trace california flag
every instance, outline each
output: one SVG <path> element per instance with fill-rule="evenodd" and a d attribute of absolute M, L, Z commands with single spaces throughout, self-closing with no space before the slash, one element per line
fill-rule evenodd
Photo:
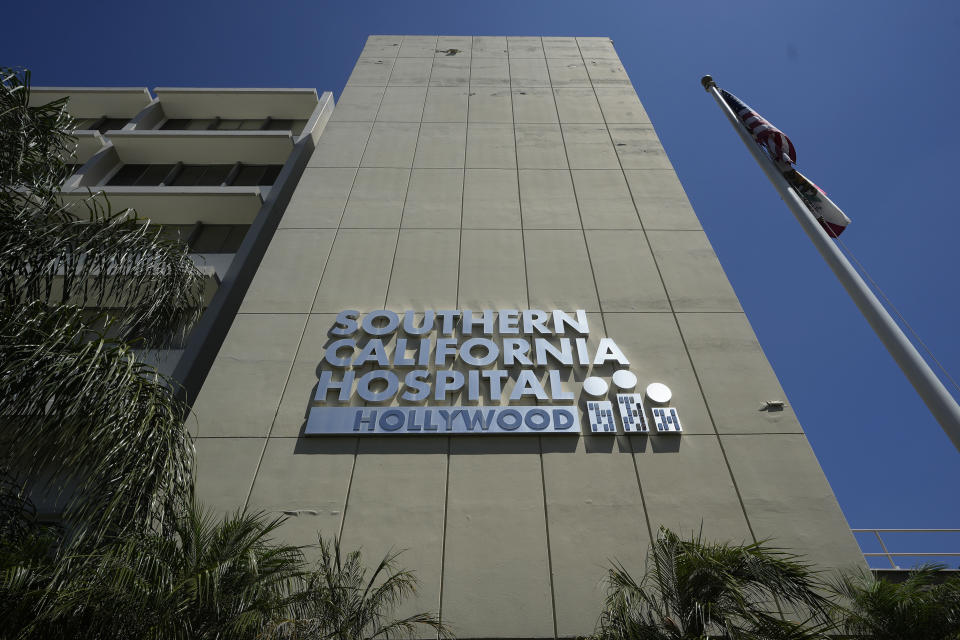
<path fill-rule="evenodd" d="M 805 203 L 810 210 L 831 237 L 838 237 L 850 223 L 850 219 L 832 202 L 825 192 L 798 171 L 793 169 L 783 172 L 784 177 Z"/>

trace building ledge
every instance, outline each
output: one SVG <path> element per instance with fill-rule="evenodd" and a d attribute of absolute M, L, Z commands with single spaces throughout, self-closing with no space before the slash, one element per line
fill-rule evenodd
<path fill-rule="evenodd" d="M 113 144 L 121 161 L 126 164 L 171 164 L 181 161 L 191 164 L 231 164 L 238 162 L 253 164 L 283 164 L 293 149 L 293 139 L 289 131 L 185 131 L 163 130 L 118 130 L 108 132 L 107 136 Z"/>
<path fill-rule="evenodd" d="M 319 101 L 316 89 L 248 89 L 236 88 L 232 89 L 188 88 L 156 88 L 155 92 L 161 102 L 164 112 L 168 118 L 261 118 L 268 115 L 274 118 L 301 120 L 308 119 Z"/>
<path fill-rule="evenodd" d="M 213 266 L 197 264 L 203 276 L 203 306 L 205 309 L 209 305 L 220 285 L 221 277 Z M 114 299 L 108 297 L 101 301 L 95 296 L 91 296 L 88 300 L 84 301 L 80 298 L 68 300 L 67 304 L 81 305 L 88 309 L 103 309 L 118 308 L 122 306 Z M 62 276 L 54 276 L 51 299 L 59 299 L 63 290 L 63 281 Z M 197 260 L 192 258 L 196 265 Z"/>
<path fill-rule="evenodd" d="M 77 144 L 74 157 L 67 160 L 77 164 L 83 164 L 96 153 L 106 146 L 108 142 L 99 131 L 93 130 L 76 130 L 71 133 L 76 138 Z"/>
<path fill-rule="evenodd" d="M 211 187 L 188 187 L 166 186 L 161 187 L 103 186 L 88 191 L 85 187 L 61 191 L 61 196 L 66 203 L 87 199 L 91 192 L 104 194 L 113 212 L 133 208 L 140 219 L 149 219 L 152 223 L 164 225 L 186 225 L 201 222 L 207 224 L 252 224 L 263 203 L 263 193 L 261 187 L 253 186 Z"/>
<path fill-rule="evenodd" d="M 42 105 L 61 98 L 68 97 L 68 112 L 77 118 L 106 116 L 131 118 L 153 101 L 147 87 L 32 87 L 30 91 L 30 106 Z"/>

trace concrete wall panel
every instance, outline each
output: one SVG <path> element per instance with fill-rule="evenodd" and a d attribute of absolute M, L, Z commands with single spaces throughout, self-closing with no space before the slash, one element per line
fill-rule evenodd
<path fill-rule="evenodd" d="M 635 124 L 645 124 L 650 122 L 649 118 L 632 87 L 596 87 L 595 92 L 607 124 L 620 124 L 624 123 Z"/>
<path fill-rule="evenodd" d="M 442 610 L 444 619 L 456 625 L 458 636 L 468 638 L 491 637 L 550 637 L 554 635 L 542 478 L 537 438 L 486 437 L 482 438 L 452 438 L 451 443 Z M 485 588 L 480 585 L 498 585 L 494 588 Z"/>
<path fill-rule="evenodd" d="M 420 125 L 416 123 L 378 123 L 374 125 L 361 162 L 361 166 L 368 167 L 402 168 L 410 166 L 415 152 Z"/>
<path fill-rule="evenodd" d="M 398 57 L 395 62 L 388 83 L 391 86 L 424 86 L 428 84 L 433 64 L 433 58 L 402 58 Z"/>
<path fill-rule="evenodd" d="M 586 436 L 577 442 L 542 437 L 544 477 L 558 637 L 586 636 L 592 632 L 601 609 L 604 595 L 601 579 L 613 560 L 641 568 L 649 543 L 649 535 L 636 473 L 627 439 L 602 436 Z"/>
<path fill-rule="evenodd" d="M 513 110 L 510 87 L 481 86 L 471 89 L 469 99 L 469 122 L 490 123 L 513 123 Z"/>
<path fill-rule="evenodd" d="M 535 309 L 583 309 L 596 312 L 600 307 L 583 233 L 579 231 L 523 230 L 527 260 L 527 278 L 530 294 L 530 306 Z"/>
<path fill-rule="evenodd" d="M 204 506 L 218 514 L 235 512 L 238 507 L 246 502 L 266 441 L 263 437 L 202 437 L 195 440 L 196 454 L 206 462 L 197 468 L 195 483 L 196 494 L 201 497 Z"/>
<path fill-rule="evenodd" d="M 670 311 L 669 303 L 660 280 L 657 276 L 652 255 L 642 230 L 592 230 L 585 233 L 601 306 L 605 312 L 631 312 Z"/>
<path fill-rule="evenodd" d="M 424 611 L 437 611 L 439 607 L 446 494 L 446 485 L 449 439 L 445 437 L 424 438 L 409 444 L 387 437 L 360 440 L 344 518 L 342 542 L 347 549 L 361 548 L 368 565 L 378 562 L 387 553 L 401 552 L 398 561 L 402 566 L 415 569 L 420 586 L 415 596 L 406 600 L 396 613 L 400 617 Z"/>
<path fill-rule="evenodd" d="M 737 313 L 716 314 L 678 313 L 678 321 L 719 433 L 803 433 L 789 402 L 783 410 L 769 411 L 763 409 L 767 400 L 787 400 L 744 315 Z"/>
<path fill-rule="evenodd" d="M 307 167 L 358 167 L 366 144 L 372 130 L 372 122 L 330 122 L 326 127 L 308 163 Z"/>
<path fill-rule="evenodd" d="M 515 128 L 518 168 L 523 169 L 567 169 L 567 162 L 563 140 L 559 125 L 555 124 L 517 124 Z"/>
<path fill-rule="evenodd" d="M 236 317 L 204 384 L 202 391 L 193 406 L 192 413 L 198 424 L 197 435 L 204 437 L 263 437 L 268 434 L 307 319 L 304 314 L 257 314 L 241 313 Z"/>
<path fill-rule="evenodd" d="M 433 309 L 451 309 L 456 307 L 457 282 L 460 233 L 454 230 L 401 229 L 391 276 L 386 308 L 422 310 Z"/>
<path fill-rule="evenodd" d="M 804 434 L 777 434 L 757 436 L 721 436 L 733 474 L 740 489 L 747 515 L 759 539 L 774 538 L 771 544 L 804 555 L 810 562 L 827 567 L 863 568 L 864 560 L 827 481 Z"/>
<path fill-rule="evenodd" d="M 376 119 L 383 122 L 420 122 L 423 112 L 427 86 L 389 86 L 384 92 Z"/>
<path fill-rule="evenodd" d="M 337 234 L 326 269 L 320 282 L 312 309 L 314 313 L 336 313 L 345 309 L 354 309 L 365 311 L 382 308 L 385 301 L 398 238 L 398 229 L 341 229 Z"/>
<path fill-rule="evenodd" d="M 604 123 L 604 115 L 601 111 L 593 88 L 569 88 L 565 87 L 553 89 L 560 120 L 563 124 L 594 123 Z"/>
<path fill-rule="evenodd" d="M 425 123 L 421 125 L 415 155 L 414 166 L 420 168 L 463 168 L 465 157 L 466 133 L 466 125 L 459 123 Z"/>
<path fill-rule="evenodd" d="M 361 168 L 358 172 L 340 225 L 345 228 L 392 228 L 399 227 L 410 178 L 410 170 L 405 168 Z"/>
<path fill-rule="evenodd" d="M 462 232 L 458 308 L 478 309 L 527 308 L 527 284 L 525 274 L 523 235 L 519 230 L 480 230 L 466 229 Z"/>
<path fill-rule="evenodd" d="M 368 122 L 375 120 L 385 89 L 384 87 L 356 86 L 347 86 L 341 94 L 329 122 L 349 121 Z"/>
<path fill-rule="evenodd" d="M 460 57 L 459 55 L 455 57 L 439 57 L 435 58 L 432 71 L 430 77 L 430 86 L 464 87 L 468 85 L 471 73 L 470 57 Z"/>
<path fill-rule="evenodd" d="M 516 123 L 547 124 L 558 122 L 557 110 L 552 90 L 546 87 L 518 87 L 514 85 L 512 89 L 513 105 L 513 118 Z"/>
<path fill-rule="evenodd" d="M 572 174 L 581 218 L 584 229 L 640 229 L 640 221 L 622 171 L 616 170 L 574 170 Z"/>
<path fill-rule="evenodd" d="M 516 168 L 516 145 L 513 125 L 503 124 L 469 123 L 467 130 L 466 168 L 494 168 L 509 169 Z"/>
<path fill-rule="evenodd" d="M 624 172 L 632 193 L 634 201 L 644 227 L 650 230 L 693 230 L 702 228 L 674 172 L 669 170 L 651 169 L 649 170 L 628 170 Z"/>
<path fill-rule="evenodd" d="M 279 224 L 279 228 L 337 228 L 340 223 L 348 197 L 353 186 L 357 171 L 353 168 L 306 168 L 299 186 L 287 207 Z"/>
<path fill-rule="evenodd" d="M 463 228 L 487 228 L 508 229 L 521 227 L 519 184 L 516 172 L 508 169 L 467 169 L 464 174 L 463 219 Z"/>
<path fill-rule="evenodd" d="M 649 230 L 647 234 L 668 294 L 675 310 L 679 312 L 706 311 L 732 312 L 741 311 L 739 303 L 704 233 L 699 231 L 665 231 Z"/>
<path fill-rule="evenodd" d="M 466 87 L 452 86 L 435 86 L 431 85 L 427 92 L 423 114 L 423 123 L 438 122 L 456 122 L 465 123 L 467 119 L 468 97 L 469 91 Z"/>
<path fill-rule="evenodd" d="M 281 229 L 276 232 L 241 305 L 241 313 L 309 313 L 312 300 L 316 293 L 318 274 L 322 274 L 336 232 L 331 229 Z"/>
<path fill-rule="evenodd" d="M 339 534 L 357 446 L 356 438 L 342 438 L 321 440 L 276 437 L 270 438 L 264 451 L 247 507 L 252 510 L 262 510 L 285 515 L 289 518 L 279 532 L 279 537 L 292 543 L 300 545 L 316 544 L 319 534 L 330 540 Z"/>
<path fill-rule="evenodd" d="M 459 169 L 414 169 L 411 174 L 409 187 L 403 211 L 402 226 L 413 228 L 459 228 L 461 224 L 461 211 L 463 196 L 463 171 Z"/>
<path fill-rule="evenodd" d="M 578 229 L 582 227 L 570 173 L 566 170 L 520 170 L 519 175 L 520 195 L 523 227 L 530 229 Z"/>
<path fill-rule="evenodd" d="M 663 526 L 682 536 L 691 537 L 702 534 L 704 540 L 740 544 L 752 542 L 751 535 L 735 486 L 716 435 L 690 435 L 679 438 L 660 438 L 653 436 L 632 436 L 635 459 L 653 535 Z"/>

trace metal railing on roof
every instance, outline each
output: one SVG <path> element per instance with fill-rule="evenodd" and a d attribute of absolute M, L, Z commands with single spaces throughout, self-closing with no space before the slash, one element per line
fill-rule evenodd
<path fill-rule="evenodd" d="M 960 552 L 939 552 L 891 551 L 881 534 L 890 533 L 924 534 L 941 533 L 949 533 L 960 534 L 960 529 L 855 529 L 850 529 L 854 533 L 873 533 L 883 552 L 862 552 L 866 558 L 877 557 L 885 557 L 889 562 L 891 568 L 896 569 L 902 568 L 895 562 L 894 558 L 908 557 L 938 559 L 960 558 Z"/>

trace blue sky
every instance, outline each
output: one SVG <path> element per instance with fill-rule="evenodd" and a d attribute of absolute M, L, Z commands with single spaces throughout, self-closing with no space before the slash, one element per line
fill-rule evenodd
<path fill-rule="evenodd" d="M 797 147 L 799 168 L 826 191 L 854 221 L 843 238 L 951 373 L 960 379 L 960 359 L 957 237 L 960 233 L 952 159 L 960 143 L 960 130 L 953 126 L 960 83 L 951 69 L 960 58 L 960 4 L 949 2 L 640 2 L 489 0 L 482 2 L 233 2 L 99 3 L 81 8 L 69 2 L 22 2 L 8 10 L 9 21 L 0 45 L 0 64 L 30 67 L 37 85 L 316 87 L 339 95 L 367 34 L 610 35 L 684 186 L 853 527 L 960 527 L 960 455 L 922 404 L 752 160 L 698 79 L 707 72 L 789 135 Z M 960 535 L 950 545 L 960 551 Z"/>

